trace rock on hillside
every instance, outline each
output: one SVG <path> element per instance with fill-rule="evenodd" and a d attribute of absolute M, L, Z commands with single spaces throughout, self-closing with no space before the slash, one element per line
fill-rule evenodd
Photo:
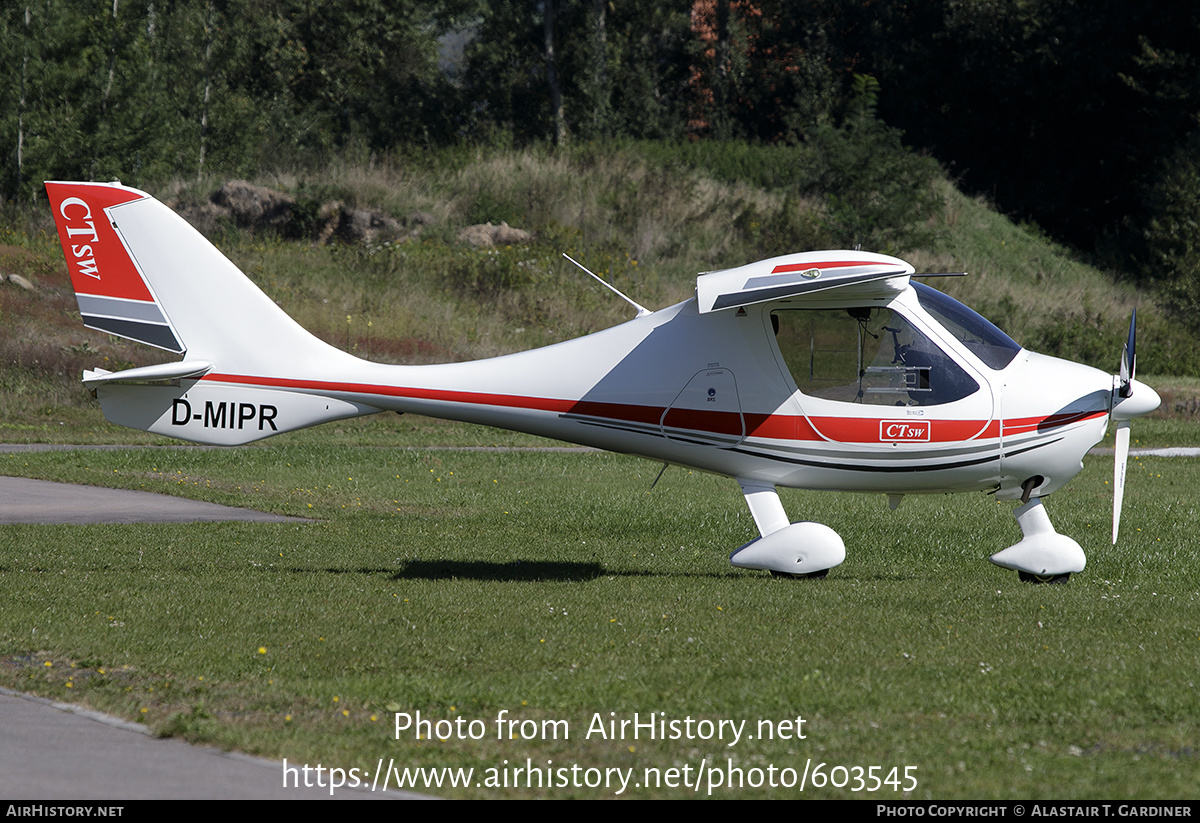
<path fill-rule="evenodd" d="M 386 240 L 406 240 L 418 236 L 423 226 L 432 221 L 428 215 L 418 212 L 409 220 L 410 229 L 385 212 L 348 207 L 340 201 L 320 202 L 236 179 L 223 185 L 204 203 L 175 200 L 166 203 L 208 237 L 216 234 L 224 224 L 232 224 L 243 230 L 259 233 L 269 233 L 292 239 L 307 239 L 321 243 L 370 243 Z"/>

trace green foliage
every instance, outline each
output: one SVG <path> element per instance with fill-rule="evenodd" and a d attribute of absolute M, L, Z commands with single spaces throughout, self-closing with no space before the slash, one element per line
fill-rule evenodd
<path fill-rule="evenodd" d="M 1179 319 L 1192 329 L 1200 332 L 1200 131 L 1195 131 L 1164 163 L 1159 177 L 1147 198 L 1148 219 L 1144 231 L 1146 259 L 1142 272 L 1145 279 L 1163 289 Z"/>
<path fill-rule="evenodd" d="M 872 117 L 867 106 L 841 128 L 822 126 L 814 129 L 808 140 L 798 145 L 766 145 L 740 141 L 705 141 L 679 144 L 639 143 L 633 148 L 659 164 L 697 169 L 729 183 L 740 182 L 785 194 L 785 207 L 766 216 L 756 206 L 739 225 L 772 223 L 770 232 L 794 243 L 789 250 L 825 247 L 854 247 L 894 253 L 930 244 L 933 226 L 941 219 L 945 202 L 935 186 L 942 175 L 937 163 L 904 147 L 897 132 Z M 769 242 L 763 250 L 786 248 L 782 243 Z M 811 203 L 824 203 L 816 210 Z"/>
<path fill-rule="evenodd" d="M 496 224 L 507 222 L 511 225 L 521 225 L 526 223 L 524 210 L 521 205 L 489 188 L 481 188 L 466 212 L 465 217 L 467 222 L 471 224 L 491 223 Z"/>
<path fill-rule="evenodd" d="M 489 300 L 494 300 L 507 293 L 519 290 L 534 280 L 533 266 L 545 265 L 547 261 L 529 259 L 528 250 L 511 247 L 480 252 L 464 250 L 451 256 L 446 272 L 445 283 L 462 295 Z"/>
<path fill-rule="evenodd" d="M 759 143 L 743 140 L 704 140 L 682 142 L 644 141 L 628 144 L 631 149 L 658 167 L 702 170 L 715 179 L 728 183 L 741 183 L 770 190 L 804 190 L 813 186 L 816 173 L 814 167 L 815 159 L 809 156 L 803 145 L 780 143 Z"/>
<path fill-rule="evenodd" d="M 693 6 L 692 29 L 694 37 L 690 48 L 689 117 L 688 130 L 691 135 L 725 141 L 738 138 L 793 142 L 810 133 L 813 127 L 829 121 L 839 99 L 838 81 L 831 70 L 827 39 L 814 14 L 774 0 L 748 6 L 721 2 L 700 3 Z"/>
<path fill-rule="evenodd" d="M 320 167 L 334 154 L 370 160 L 417 147 L 528 146 L 552 139 L 562 122 L 552 112 L 545 13 L 552 12 L 554 60 L 568 143 L 634 139 L 704 144 L 719 178 L 771 185 L 804 200 L 820 200 L 826 233 L 835 243 L 899 249 L 928 241 L 921 227 L 939 207 L 927 193 L 925 161 L 906 154 L 900 138 L 930 150 L 968 186 L 1086 250 L 1101 238 L 1115 269 L 1155 274 L 1190 271 L 1186 237 L 1185 181 L 1178 153 L 1200 110 L 1200 11 L 1185 3 L 1164 9 L 1105 0 L 1098 6 L 1079 2 L 864 4 L 855 0 L 816 0 L 801 7 L 775 0 L 746 4 L 715 0 L 690 6 L 567 0 L 546 4 L 524 2 L 344 0 L 335 4 L 279 0 L 92 5 L 18 0 L 0 7 L 0 198 L 36 202 L 45 178 L 115 178 L 147 189 L 166 180 Z M 760 154 L 737 170 L 742 139 L 801 159 L 765 164 Z M 1177 303 L 1186 304 L 1188 288 L 1176 283 Z"/>
<path fill-rule="evenodd" d="M 655 4 L 616 4 L 580 0 L 554 3 L 555 57 L 561 80 L 568 131 L 586 141 L 621 135 L 635 137 L 681 137 L 685 130 L 688 72 L 686 49 L 689 43 L 688 14 L 680 8 Z M 484 5 L 465 53 L 460 134 L 489 143 L 506 134 L 519 143 L 550 139 L 554 132 L 547 68 L 545 32 L 541 6 L 515 0 L 504 0 Z"/>
<path fill-rule="evenodd" d="M 436 69 L 436 50 L 429 12 L 418 5 L 359 0 L 331 5 L 275 0 L 265 3 L 211 0 L 204 4 L 102 4 L 88 11 L 77 4 L 8 3 L 0 12 L 0 130 L 5 145 L 20 148 L 5 157 L 0 196 L 31 199 L 44 179 L 120 179 L 140 186 L 181 173 L 200 175 L 210 169 L 242 175 L 283 160 L 326 155 L 329 149 L 359 142 L 374 148 L 389 148 L 399 139 L 418 142 L 447 137 L 444 107 L 435 102 L 445 81 Z"/>
<path fill-rule="evenodd" d="M 894 253 L 928 244 L 931 239 L 930 226 L 940 217 L 944 204 L 934 187 L 939 171 L 935 162 L 911 152 L 900 143 L 900 133 L 873 119 L 861 119 L 839 130 L 826 127 L 814 133 L 811 144 L 820 163 L 812 188 L 827 196 L 827 224 L 835 245 L 841 247 L 861 246 L 873 250 Z"/>
<path fill-rule="evenodd" d="M 858 126 L 870 126 L 872 121 L 876 120 L 880 89 L 879 83 L 873 76 L 856 73 L 853 77 L 852 90 L 846 119 L 848 123 Z"/>
<path fill-rule="evenodd" d="M 787 195 L 778 209 L 763 209 L 750 202 L 735 219 L 733 226 L 749 247 L 755 249 L 758 256 L 765 257 L 777 256 L 803 250 L 826 248 L 836 245 L 828 226 L 818 210 L 806 205 L 793 195 Z"/>
<path fill-rule="evenodd" d="M 1200 104 L 1200 65 L 1196 45 L 1200 40 L 1200 12 L 1194 4 L 1158 5 L 1105 0 L 1065 0 L 1010 3 L 938 1 L 916 4 L 864 4 L 841 0 L 823 2 L 838 61 L 854 71 L 875 74 L 885 90 L 878 111 L 889 124 L 903 129 L 909 142 L 930 151 L 955 174 L 964 190 L 987 195 L 1003 212 L 1035 221 L 1061 242 L 1091 251 L 1099 238 L 1136 232 L 1143 191 L 1160 164 L 1195 126 Z M 1138 251 L 1127 245 L 1113 263 L 1131 273 Z"/>
<path fill-rule="evenodd" d="M 1115 370 L 1117 359 L 1127 338 L 1127 328 L 1110 322 L 1100 314 L 1072 308 L 1057 308 L 1045 318 L 1036 333 L 1027 336 L 1023 344 L 1032 350 L 1051 355 L 1069 358 L 1090 364 L 1106 370 Z M 1146 352 L 1139 346 L 1139 358 L 1146 358 Z"/>

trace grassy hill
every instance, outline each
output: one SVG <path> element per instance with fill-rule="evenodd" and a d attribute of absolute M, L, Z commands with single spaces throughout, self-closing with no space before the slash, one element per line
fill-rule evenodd
<path fill-rule="evenodd" d="M 898 169 L 899 189 L 876 179 L 878 197 L 854 200 L 821 177 L 828 162 L 804 148 L 632 143 L 558 151 L 461 149 L 395 157 L 385 163 L 338 161 L 316 172 L 275 173 L 254 182 L 295 194 L 298 212 L 312 213 L 325 202 L 377 210 L 392 216 L 402 229 L 372 243 L 319 243 L 239 230 L 227 221 L 209 230 L 215 242 L 283 308 L 320 337 L 370 359 L 392 362 L 428 362 L 479 358 L 545 345 L 628 320 L 631 310 L 560 257 L 568 253 L 650 309 L 691 297 L 696 274 L 797 250 L 850 246 L 857 237 L 874 238 L 887 251 L 905 257 L 921 271 L 967 271 L 970 277 L 938 280 L 935 284 L 982 312 L 1028 348 L 1115 370 L 1133 307 L 1138 307 L 1141 374 L 1176 375 L 1156 381 L 1168 401 L 1160 415 L 1188 418 L 1197 405 L 1195 376 L 1200 376 L 1200 344 L 1168 319 L 1151 295 L 1140 293 L 1113 273 L 1092 268 L 1030 226 L 1016 225 L 981 200 L 965 197 L 933 166 Z M 138 365 L 170 359 L 166 354 L 82 328 L 48 210 L 8 208 L 0 232 L 0 273 L 22 275 L 37 291 L 0 283 L 0 419 L 0 439 L 115 437 L 77 381 L 82 368 Z M 460 230 L 471 224 L 502 221 L 534 233 L 529 243 L 476 249 L 458 240 Z M 222 180 L 152 186 L 152 194 L 181 207 L 204 203 Z M 895 229 L 872 227 L 885 217 Z"/>

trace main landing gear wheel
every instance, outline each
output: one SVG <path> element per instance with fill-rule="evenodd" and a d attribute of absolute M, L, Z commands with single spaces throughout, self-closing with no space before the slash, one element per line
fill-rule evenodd
<path fill-rule="evenodd" d="M 811 579 L 818 580 L 823 579 L 829 574 L 829 569 L 823 569 L 821 570 L 803 574 L 794 574 L 773 570 L 769 570 L 772 577 L 798 580 L 803 579 Z"/>
<path fill-rule="evenodd" d="M 1059 574 L 1055 575 L 1040 575 L 1019 571 L 1018 573 L 1020 581 L 1037 585 L 1040 584 L 1055 584 L 1059 585 L 1066 584 L 1070 578 L 1070 573 Z"/>
<path fill-rule="evenodd" d="M 842 563 L 845 558 L 845 546 L 841 537 L 828 526 L 808 521 L 790 523 L 773 484 L 739 478 L 739 483 L 761 536 L 740 547 L 730 555 L 730 562 L 734 567 L 770 571 L 774 577 L 824 579 L 829 569 Z"/>

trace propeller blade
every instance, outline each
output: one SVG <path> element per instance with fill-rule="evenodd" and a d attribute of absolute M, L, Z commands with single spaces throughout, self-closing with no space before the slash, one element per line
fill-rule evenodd
<path fill-rule="evenodd" d="M 1130 424 L 1128 420 L 1122 420 L 1117 423 L 1115 448 L 1113 518 L 1112 542 L 1114 546 L 1117 540 L 1122 509 L 1126 468 L 1129 448 L 1130 430 Z"/>
<path fill-rule="evenodd" d="M 1135 376 L 1136 364 L 1135 348 L 1136 328 L 1136 307 L 1132 313 L 1128 336 L 1121 358 L 1119 376 L 1119 397 L 1126 398 L 1132 395 L 1132 382 Z"/>

